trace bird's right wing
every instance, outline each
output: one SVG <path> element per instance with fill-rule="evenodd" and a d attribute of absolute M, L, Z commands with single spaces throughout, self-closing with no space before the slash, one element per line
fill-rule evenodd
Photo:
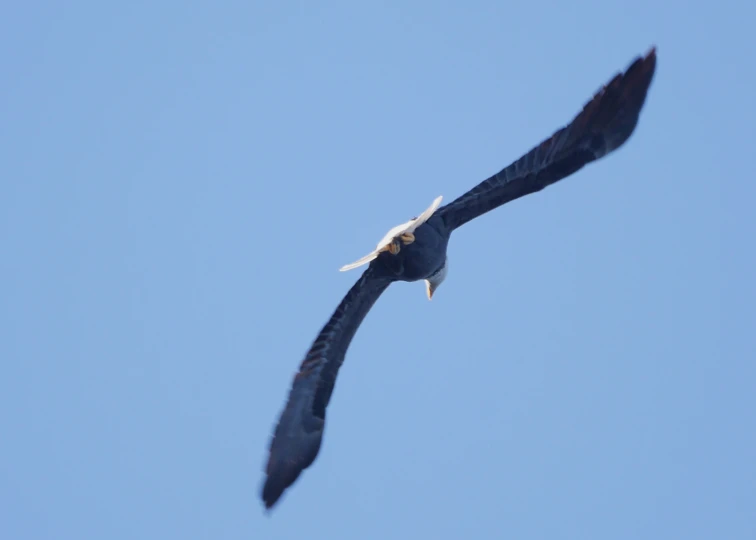
<path fill-rule="evenodd" d="M 447 205 L 437 211 L 450 231 L 479 216 L 503 204 L 542 189 L 573 174 L 587 164 L 601 158 L 620 147 L 634 131 L 656 68 L 656 51 L 653 47 L 645 57 L 637 58 L 625 72 L 617 75 L 597 93 L 571 122 L 516 161 Z"/>
<path fill-rule="evenodd" d="M 297 478 L 303 470 L 311 465 L 319 451 L 323 434 L 326 409 L 333 391 L 338 371 L 344 359 L 348 347 L 362 321 L 373 305 L 393 280 L 380 272 L 375 265 L 371 265 L 349 291 L 341 302 L 312 345 L 293 380 L 289 398 L 277 424 L 271 443 L 262 498 L 267 508 L 272 507 L 284 492 Z"/>

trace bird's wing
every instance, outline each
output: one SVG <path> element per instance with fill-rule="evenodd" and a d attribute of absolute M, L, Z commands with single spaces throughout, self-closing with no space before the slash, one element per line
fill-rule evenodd
<path fill-rule="evenodd" d="M 460 197 L 438 210 L 450 231 L 479 216 L 503 204 L 523 196 L 540 190 L 574 173 L 587 164 L 600 158 L 619 148 L 633 133 L 656 68 L 656 51 L 653 47 L 644 57 L 637 58 L 624 73 L 617 74 L 608 84 L 601 88 L 572 121 L 512 164 L 481 183 Z"/>
<path fill-rule="evenodd" d="M 297 478 L 303 470 L 311 465 L 318 453 L 323 435 L 326 408 L 331 397 L 338 371 L 344 359 L 348 346 L 367 313 L 393 280 L 381 274 L 372 264 L 347 293 L 313 343 L 294 378 L 288 400 L 277 425 L 270 446 L 269 457 L 266 468 L 266 477 L 262 492 L 262 498 L 267 508 L 272 507 L 284 492 Z"/>

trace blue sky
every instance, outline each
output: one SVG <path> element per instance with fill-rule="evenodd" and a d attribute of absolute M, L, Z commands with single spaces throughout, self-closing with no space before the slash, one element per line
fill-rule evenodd
<path fill-rule="evenodd" d="M 358 4 L 354 2 L 93 2 L 8 4 L 0 23 L 0 161 L 0 292 L 0 537 L 22 539 L 412 538 L 743 539 L 756 537 L 756 392 L 754 221 L 754 12 L 748 3 L 647 2 L 507 2 Z M 658 71 L 636 133 L 620 151 L 542 192 L 514 202 L 460 229 L 449 244 L 449 277 L 429 303 L 420 284 L 397 284 L 378 301 L 352 344 L 334 391 L 321 455 L 268 516 L 258 496 L 269 437 L 303 353 L 358 274 L 336 270 L 370 250 L 386 230 L 423 210 L 439 194 L 449 201 L 515 159 L 573 117 L 598 88 L 653 44 L 658 45 Z"/>

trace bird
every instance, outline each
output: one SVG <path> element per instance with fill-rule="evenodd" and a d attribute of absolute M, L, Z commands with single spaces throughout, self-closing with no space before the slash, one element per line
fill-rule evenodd
<path fill-rule="evenodd" d="M 652 46 L 644 55 L 635 57 L 625 71 L 617 74 L 597 91 L 572 121 L 508 166 L 446 205 L 440 206 L 443 197 L 437 197 L 426 211 L 406 222 L 391 229 L 370 253 L 339 270 L 345 271 L 368 265 L 341 301 L 312 344 L 293 379 L 288 397 L 270 442 L 261 497 L 266 509 L 271 509 L 283 494 L 314 461 L 319 452 L 323 437 L 327 408 L 333 392 L 337 376 L 351 341 L 370 309 L 391 284 L 398 281 L 411 282 L 423 280 L 427 297 L 431 299 L 448 274 L 447 247 L 452 232 L 470 221 L 506 203 L 541 190 L 575 173 L 586 165 L 607 155 L 621 147 L 634 132 L 656 69 L 656 47 Z"/>

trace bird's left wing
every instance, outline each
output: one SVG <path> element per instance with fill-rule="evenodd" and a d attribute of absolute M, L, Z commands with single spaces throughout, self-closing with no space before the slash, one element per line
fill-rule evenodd
<path fill-rule="evenodd" d="M 643 57 L 637 58 L 626 71 L 615 76 L 610 82 L 600 89 L 571 123 L 560 129 L 549 138 L 503 170 L 484 181 L 463 195 L 437 211 L 450 231 L 479 216 L 503 204 L 546 187 L 573 174 L 587 164 L 601 158 L 620 147 L 634 131 L 656 68 L 656 51 L 654 47 Z"/>
<path fill-rule="evenodd" d="M 269 457 L 266 468 L 266 478 L 261 495 L 266 507 L 271 508 L 284 492 L 298 477 L 303 470 L 312 464 L 319 451 L 323 434 L 326 408 L 330 399 L 338 372 L 350 343 L 362 321 L 373 305 L 394 279 L 383 275 L 374 262 L 362 275 L 343 299 L 312 345 L 294 378 L 287 403 L 281 415 L 270 444 Z"/>

